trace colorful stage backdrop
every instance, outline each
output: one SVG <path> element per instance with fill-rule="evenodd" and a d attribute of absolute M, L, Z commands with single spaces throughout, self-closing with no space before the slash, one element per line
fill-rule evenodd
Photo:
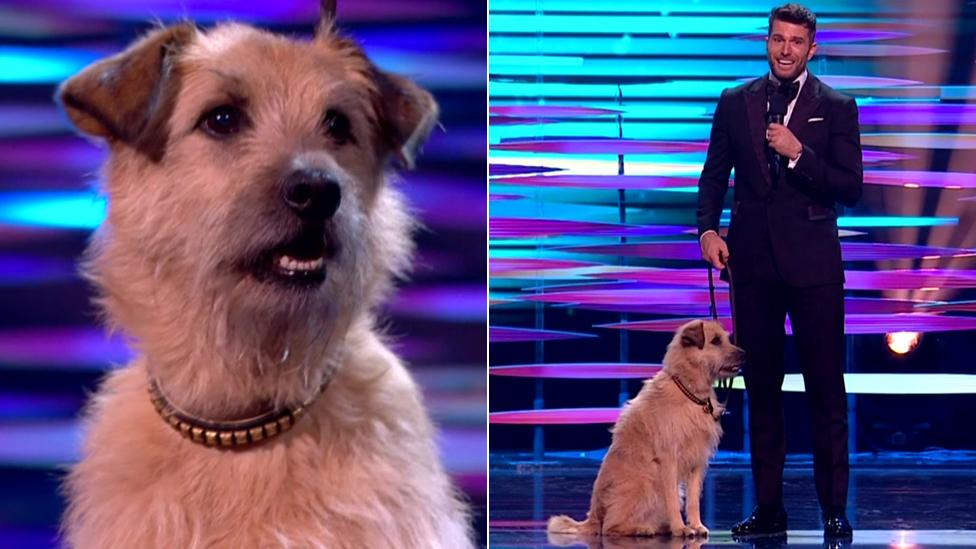
<path fill-rule="evenodd" d="M 78 458 L 78 411 L 104 370 L 125 362 L 130 353 L 120 338 L 106 339 L 97 324 L 89 290 L 76 273 L 76 262 L 90 233 L 104 215 L 104 201 L 92 190 L 105 150 L 76 136 L 52 100 L 55 86 L 93 60 L 118 51 L 157 21 L 171 23 L 187 17 L 204 26 L 231 18 L 298 35 L 309 35 L 318 17 L 318 0 L 278 0 L 270 2 L 237 2 L 229 0 L 5 0 L 0 9 L 0 367 L 0 547 L 55 547 L 56 526 L 63 504 L 56 490 L 63 466 Z M 484 531 L 485 477 L 485 252 L 485 3 L 462 0 L 418 0 L 406 3 L 381 0 L 339 1 L 341 27 L 360 40 L 379 66 L 412 76 L 432 90 L 441 105 L 443 130 L 434 131 L 415 172 L 404 173 L 401 184 L 426 227 L 419 236 L 418 267 L 388 309 L 388 334 L 423 386 L 427 402 L 442 431 L 441 444 L 446 465 L 475 508 L 475 529 Z"/>
<path fill-rule="evenodd" d="M 489 4 L 490 188 L 490 425 L 492 457 L 540 459 L 549 452 L 576 452 L 605 448 L 620 405 L 657 369 L 672 331 L 685 320 L 708 316 L 708 273 L 699 256 L 694 216 L 697 180 L 705 155 L 713 111 L 721 90 L 768 72 L 764 43 L 770 2 L 676 1 L 491 0 Z M 852 447 L 860 453 L 924 452 L 929 459 L 966 459 L 976 447 L 976 430 L 961 418 L 976 402 L 976 363 L 971 354 L 976 325 L 976 84 L 976 8 L 967 1 L 858 2 L 815 0 L 808 4 L 818 15 L 818 52 L 809 69 L 831 86 L 855 97 L 860 109 L 865 172 L 864 199 L 839 219 L 847 279 L 848 388 L 851 395 Z M 791 453 L 810 453 L 807 420 L 799 375 L 789 375 L 786 382 Z M 722 448 L 729 457 L 744 449 L 742 390 L 736 390 Z M 730 325 L 727 286 L 718 282 L 719 316 Z M 799 372 L 791 356 L 788 372 Z"/>

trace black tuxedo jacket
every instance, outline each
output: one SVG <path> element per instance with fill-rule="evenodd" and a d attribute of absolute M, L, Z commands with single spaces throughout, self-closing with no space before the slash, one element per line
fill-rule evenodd
<path fill-rule="evenodd" d="M 803 152 L 794 169 L 783 168 L 780 181 L 772 182 L 765 153 L 766 77 L 758 78 L 738 87 L 724 90 L 715 110 L 707 156 L 699 182 L 697 219 L 699 235 L 708 230 L 717 230 L 731 171 L 735 170 L 732 215 L 727 241 L 730 249 L 730 268 L 736 282 L 744 282 L 753 277 L 751 268 L 766 242 L 770 243 L 774 260 L 785 283 L 794 286 L 809 286 L 844 282 L 835 204 L 853 206 L 862 195 L 863 174 L 857 106 L 852 98 L 842 95 L 809 74 L 794 105 L 788 127 L 803 145 Z"/>

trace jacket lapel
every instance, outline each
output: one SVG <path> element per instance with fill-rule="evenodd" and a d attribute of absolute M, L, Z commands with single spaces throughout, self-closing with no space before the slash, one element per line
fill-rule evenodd
<path fill-rule="evenodd" d="M 801 135 L 808 123 L 809 118 L 816 112 L 821 100 L 821 82 L 808 72 L 808 78 L 801 89 L 789 121 L 788 128 L 802 143 Z"/>
<path fill-rule="evenodd" d="M 767 105 L 765 90 L 767 78 L 762 77 L 755 80 L 746 87 L 745 92 L 746 111 L 749 128 L 749 136 L 759 167 L 759 171 L 763 176 L 765 182 L 760 194 L 765 194 L 771 186 L 771 180 L 765 152 L 766 143 L 765 138 L 765 120 Z"/>

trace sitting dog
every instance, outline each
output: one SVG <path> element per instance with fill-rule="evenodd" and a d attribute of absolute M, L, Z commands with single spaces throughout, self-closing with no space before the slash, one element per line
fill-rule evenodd
<path fill-rule="evenodd" d="M 578 522 L 565 515 L 550 517 L 547 530 L 552 534 L 619 536 L 650 536 L 662 534 L 685 537 L 708 535 L 708 529 L 701 523 L 699 503 L 702 486 L 709 460 L 714 454 L 722 432 L 719 420 L 724 410 L 718 405 L 713 386 L 716 380 L 735 376 L 744 360 L 745 351 L 731 344 L 728 335 L 718 322 L 711 321 L 691 321 L 680 328 L 667 348 L 661 371 L 645 384 L 637 396 L 626 405 L 613 429 L 612 442 L 595 482 L 588 514 L 584 521 Z M 680 484 L 685 485 L 687 526 L 682 518 Z"/>
<path fill-rule="evenodd" d="M 187 23 L 154 30 L 119 55 L 97 62 L 63 84 L 57 95 L 78 130 L 108 143 L 111 154 L 103 173 L 109 214 L 90 245 L 85 271 L 100 291 L 99 301 L 111 326 L 129 335 L 138 356 L 126 367 L 109 374 L 88 408 L 83 458 L 67 478 L 68 507 L 62 528 L 68 545 L 79 548 L 472 548 L 467 510 L 440 463 L 433 428 L 412 377 L 379 337 L 372 312 L 410 263 L 412 222 L 400 195 L 388 182 L 391 159 L 408 167 L 438 118 L 434 97 L 409 80 L 378 69 L 355 42 L 339 34 L 334 25 L 335 2 L 325 2 L 313 41 L 297 41 L 239 24 L 222 24 L 206 31 Z"/>

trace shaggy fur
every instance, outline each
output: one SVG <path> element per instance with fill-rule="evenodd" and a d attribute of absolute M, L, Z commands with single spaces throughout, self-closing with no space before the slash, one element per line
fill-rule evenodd
<path fill-rule="evenodd" d="M 663 361 L 664 367 L 653 379 L 647 381 L 637 396 L 627 404 L 613 429 L 612 442 L 595 482 L 586 520 L 578 522 L 565 515 L 550 517 L 547 530 L 553 534 L 620 536 L 650 536 L 662 534 L 685 537 L 707 535 L 709 530 L 701 523 L 699 501 L 703 481 L 709 460 L 714 454 L 722 432 L 718 418 L 723 412 L 718 406 L 713 386 L 716 379 L 735 375 L 744 357 L 744 352 L 730 343 L 727 334 L 718 323 L 711 321 L 692 321 L 680 328 L 669 345 Z M 697 398 L 711 400 L 716 409 L 710 414 L 685 396 L 673 381 L 676 376 Z M 680 487 L 685 486 L 687 525 L 682 518 Z"/>
<path fill-rule="evenodd" d="M 242 25 L 225 24 L 205 32 L 189 24 L 156 30 L 120 54 L 95 64 L 63 85 L 58 95 L 79 130 L 108 142 L 112 152 L 103 176 L 110 209 L 90 248 L 85 272 L 100 291 L 100 303 L 111 326 L 128 334 L 139 356 L 129 365 L 109 375 L 89 406 L 83 457 L 67 478 L 68 509 L 63 526 L 68 545 L 78 548 L 153 547 L 208 548 L 471 548 L 467 511 L 439 461 L 434 431 L 414 380 L 377 334 L 373 310 L 409 265 L 413 223 L 387 172 L 390 159 L 408 166 L 436 119 L 437 107 L 431 95 L 406 79 L 377 70 L 355 43 L 337 34 L 328 15 L 312 42 L 295 41 Z M 326 281 L 309 289 L 285 286 L 255 277 L 247 268 L 262 252 L 295 237 L 304 227 L 282 199 L 282 180 L 302 168 L 329 172 L 342 188 L 341 205 L 323 230 L 333 253 L 326 256 Z M 177 406 L 198 416 L 217 420 L 247 417 L 267 407 L 300 403 L 321 383 L 330 359 L 342 360 L 332 382 L 291 431 L 250 449 L 232 450 L 206 447 L 184 439 L 158 416 L 148 399 L 147 380 L 153 377 Z M 200 129 L 203 114 L 225 102 L 241 106 L 247 122 L 231 139 L 215 139 Z M 353 140 L 338 142 L 322 129 L 326 109 L 340 109 L 349 119 Z"/>

